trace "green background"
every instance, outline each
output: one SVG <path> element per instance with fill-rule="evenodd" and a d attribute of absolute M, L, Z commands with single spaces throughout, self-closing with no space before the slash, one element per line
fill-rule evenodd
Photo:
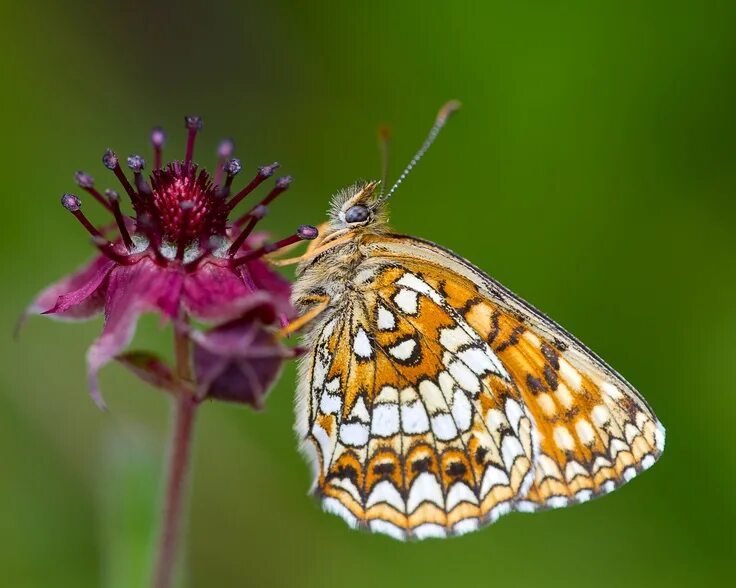
<path fill-rule="evenodd" d="M 169 415 L 166 400 L 113 365 L 102 373 L 109 414 L 100 413 L 86 396 L 83 356 L 101 321 L 67 326 L 35 317 L 15 343 L 9 335 L 18 313 L 37 291 L 91 255 L 87 237 L 58 204 L 59 193 L 75 189 L 71 173 L 79 167 L 108 182 L 99 159 L 104 147 L 148 155 L 147 132 L 156 123 L 169 129 L 169 155 L 182 156 L 182 115 L 199 112 L 206 122 L 197 157 L 203 161 L 221 136 L 234 136 L 246 170 L 277 158 L 297 180 L 266 221 L 279 237 L 300 223 L 321 221 L 331 192 L 355 180 L 380 174 L 375 128 L 384 121 L 393 126 L 393 178 L 422 140 L 439 104 L 453 97 L 465 105 L 393 200 L 392 217 L 395 229 L 439 242 L 465 256 L 565 325 L 618 369 L 642 391 L 668 429 L 667 451 L 656 467 L 609 497 L 571 509 L 507 517 L 491 528 L 458 539 L 409 544 L 350 531 L 341 520 L 321 512 L 306 494 L 310 479 L 292 433 L 293 366 L 288 367 L 262 414 L 226 405 L 210 405 L 200 412 L 187 546 L 187 586 L 382 586 L 648 586 L 713 585 L 732 576 L 735 551 L 736 284 L 734 231 L 736 171 L 736 5 L 732 2 L 374 2 L 249 2 L 1 3 L 0 21 L 2 199 L 0 341 L 0 585 L 14 587 L 145 586 L 153 511 Z M 137 346 L 167 348 L 170 336 L 151 317 L 141 324 Z"/>

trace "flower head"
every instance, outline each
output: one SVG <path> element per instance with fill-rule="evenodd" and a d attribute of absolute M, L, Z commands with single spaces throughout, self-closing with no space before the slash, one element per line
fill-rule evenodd
<path fill-rule="evenodd" d="M 132 214 L 124 213 L 122 199 L 117 191 L 107 190 L 101 193 L 90 175 L 81 171 L 75 173 L 76 183 L 110 213 L 114 220 L 109 226 L 100 228 L 91 223 L 83 211 L 82 201 L 74 194 L 64 194 L 61 199 L 62 206 L 73 215 L 90 235 L 99 253 L 86 267 L 46 288 L 29 307 L 26 314 L 41 314 L 61 319 L 87 319 L 104 310 L 105 324 L 102 334 L 89 349 L 87 360 L 90 392 L 97 403 L 104 406 L 97 383 L 98 370 L 122 351 L 132 339 L 138 316 L 145 311 L 159 312 L 165 319 L 179 320 L 189 316 L 202 321 L 220 323 L 239 319 L 245 310 L 252 308 L 250 297 L 257 293 L 265 293 L 283 321 L 289 316 L 289 283 L 273 271 L 262 258 L 267 253 L 317 235 L 315 227 L 302 226 L 292 235 L 274 243 L 267 243 L 264 235 L 253 232 L 256 225 L 266 214 L 268 205 L 292 184 L 289 176 L 277 179 L 267 195 L 240 215 L 233 214 L 241 201 L 277 171 L 279 163 L 261 166 L 249 182 L 237 192 L 233 189 L 234 179 L 242 170 L 240 160 L 232 158 L 234 146 L 231 140 L 222 141 L 218 149 L 218 163 L 213 177 L 193 161 L 195 141 L 203 123 L 199 117 L 185 117 L 187 144 L 184 159 L 163 165 L 162 154 L 166 138 L 162 128 L 152 130 L 153 168 L 149 175 L 145 175 L 146 161 L 139 155 L 132 155 L 124 160 L 133 177 L 128 177 L 117 154 L 108 148 L 103 155 L 102 164 L 115 175 L 132 209 Z"/>

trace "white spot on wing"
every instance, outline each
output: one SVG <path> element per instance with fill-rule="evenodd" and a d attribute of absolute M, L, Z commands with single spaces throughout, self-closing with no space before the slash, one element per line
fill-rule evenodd
<path fill-rule="evenodd" d="M 505 467 L 509 472 L 512 468 L 516 458 L 523 455 L 523 449 L 519 441 L 516 437 L 507 436 L 503 438 L 501 450 L 502 457 Z"/>
<path fill-rule="evenodd" d="M 377 325 L 379 330 L 389 331 L 394 329 L 396 325 L 396 320 L 394 314 L 389 310 L 383 306 L 379 304 L 378 309 Z"/>
<path fill-rule="evenodd" d="M 490 372 L 495 372 L 496 370 L 493 363 L 485 351 L 478 347 L 473 346 L 462 351 L 457 354 L 464 364 L 473 371 L 476 375 L 484 375 Z"/>
<path fill-rule="evenodd" d="M 581 442 L 586 445 L 591 445 L 595 440 L 595 434 L 594 430 L 592 426 L 587 420 L 583 419 L 579 419 L 575 425 L 576 431 Z"/>
<path fill-rule="evenodd" d="M 382 387 L 375 401 L 377 403 L 386 403 L 390 402 L 394 403 L 398 403 L 399 399 L 399 394 L 397 389 L 391 386 L 386 385 Z"/>
<path fill-rule="evenodd" d="M 423 280 L 415 275 L 406 272 L 396 283 L 426 295 L 436 303 L 441 305 L 442 301 L 441 296 Z"/>
<path fill-rule="evenodd" d="M 453 526 L 453 530 L 456 534 L 460 535 L 477 530 L 479 526 L 479 522 L 477 518 L 473 517 L 474 518 L 468 518 L 458 522 Z"/>
<path fill-rule="evenodd" d="M 363 423 L 368 423 L 370 420 L 370 416 L 366 407 L 363 397 L 359 396 L 355 403 L 354 407 L 349 416 L 350 420 L 356 419 Z"/>
<path fill-rule="evenodd" d="M 400 494 L 393 484 L 387 480 L 382 480 L 376 484 L 366 502 L 366 508 L 369 508 L 377 504 L 384 502 L 390 505 L 403 514 L 405 506 L 403 500 Z"/>
<path fill-rule="evenodd" d="M 426 523 L 416 527 L 413 531 L 414 536 L 418 539 L 435 538 L 442 538 L 446 537 L 446 531 L 442 525 L 431 523 Z"/>
<path fill-rule="evenodd" d="M 429 420 L 425 409 L 421 401 L 417 399 L 410 403 L 401 405 L 401 423 L 403 432 L 410 434 L 421 434 L 429 432 Z"/>
<path fill-rule="evenodd" d="M 410 514 L 425 501 L 431 502 L 443 509 L 444 505 L 442 490 L 438 482 L 433 474 L 427 472 L 423 472 L 417 476 L 411 486 L 407 502 L 407 513 Z"/>
<path fill-rule="evenodd" d="M 507 473 L 495 466 L 489 465 L 486 469 L 481 483 L 480 496 L 485 497 L 490 490 L 497 485 L 507 486 L 510 482 Z"/>
<path fill-rule="evenodd" d="M 323 471 L 326 472 L 329 467 L 328 456 L 332 455 L 332 450 L 335 444 L 325 430 L 319 424 L 315 423 L 312 428 L 312 435 L 316 440 L 323 458 L 322 462 L 323 466 Z"/>
<path fill-rule="evenodd" d="M 406 339 L 400 343 L 389 348 L 388 351 L 391 356 L 401 361 L 406 361 L 412 356 L 417 344 L 414 339 Z"/>
<path fill-rule="evenodd" d="M 403 313 L 410 315 L 415 315 L 418 311 L 418 296 L 417 292 L 403 287 L 394 297 L 394 302 Z"/>
<path fill-rule="evenodd" d="M 462 482 L 457 482 L 452 485 L 448 492 L 446 500 L 446 509 L 449 513 L 454 507 L 462 502 L 467 502 L 477 506 L 478 503 L 477 498 L 468 485 Z"/>
<path fill-rule="evenodd" d="M 460 361 L 453 361 L 447 366 L 450 373 L 455 380 L 462 389 L 474 394 L 480 393 L 481 385 L 479 380 L 475 374 L 463 363 Z"/>
<path fill-rule="evenodd" d="M 555 428 L 553 434 L 554 440 L 558 447 L 564 451 L 572 451 L 575 445 L 573 438 L 565 426 L 560 425 Z"/>
<path fill-rule="evenodd" d="M 439 343 L 445 348 L 454 353 L 458 351 L 458 349 L 472 342 L 472 340 L 466 329 L 460 326 L 452 328 L 444 328 L 440 330 Z"/>
<path fill-rule="evenodd" d="M 320 403 L 320 409 L 323 413 L 328 414 L 337 414 L 340 412 L 342 404 L 342 400 L 340 396 L 326 393 L 322 395 Z"/>
<path fill-rule="evenodd" d="M 513 398 L 507 398 L 505 405 L 505 410 L 508 421 L 515 433 L 518 435 L 519 431 L 519 423 L 524 414 L 519 404 Z"/>
<path fill-rule="evenodd" d="M 353 348 L 355 355 L 361 358 L 368 358 L 372 357 L 373 353 L 372 347 L 369 338 L 363 328 L 360 328 L 354 338 L 354 343 Z"/>
<path fill-rule="evenodd" d="M 426 379 L 420 382 L 418 388 L 419 394 L 427 410 L 431 413 L 438 410 L 444 410 L 446 406 L 446 402 L 440 389 L 432 380 Z"/>
<path fill-rule="evenodd" d="M 655 462 L 655 458 L 652 455 L 648 454 L 641 460 L 641 466 L 643 469 L 647 469 L 651 467 Z"/>
<path fill-rule="evenodd" d="M 618 438 L 611 438 L 609 445 L 609 452 L 612 458 L 615 458 L 619 452 L 624 451 L 629 451 L 629 446 L 622 440 Z"/>
<path fill-rule="evenodd" d="M 364 447 L 368 441 L 369 435 L 369 429 L 367 425 L 363 423 L 358 422 L 356 423 L 344 423 L 340 425 L 340 431 L 339 438 L 341 443 L 347 446 L 358 447 Z"/>
<path fill-rule="evenodd" d="M 371 431 L 373 435 L 387 437 L 395 434 L 399 432 L 399 408 L 397 404 L 391 403 L 382 403 L 374 405 L 373 418 L 371 424 Z"/>
<path fill-rule="evenodd" d="M 369 522 L 371 531 L 372 531 L 387 535 L 395 539 L 402 541 L 406 538 L 404 531 L 397 526 L 387 521 L 380 519 L 376 519 Z"/>
<path fill-rule="evenodd" d="M 456 437 L 457 437 L 458 433 L 455 423 L 452 417 L 449 413 L 443 412 L 433 416 L 431 420 L 433 434 L 439 441 L 447 441 Z"/>
<path fill-rule="evenodd" d="M 357 518 L 340 502 L 336 498 L 328 497 L 322 500 L 322 506 L 325 511 L 339 516 L 345 520 L 351 528 L 357 528 Z"/>
<path fill-rule="evenodd" d="M 453 399 L 452 408 L 452 414 L 458 429 L 462 432 L 468 431 L 472 423 L 472 406 L 469 401 L 466 394 L 461 389 L 456 389 Z"/>
<path fill-rule="evenodd" d="M 610 412 L 608 408 L 603 404 L 599 404 L 592 408 L 591 415 L 593 420 L 598 427 L 603 427 L 610 419 Z"/>
<path fill-rule="evenodd" d="M 559 372 L 561 376 L 569 385 L 574 390 L 579 390 L 582 386 L 582 378 L 579 372 L 568 362 L 563 357 L 559 357 L 559 366 L 560 364 Z"/>
<path fill-rule="evenodd" d="M 567 506 L 569 503 L 569 498 L 562 496 L 552 496 L 546 500 L 546 505 L 552 508 L 559 508 Z"/>

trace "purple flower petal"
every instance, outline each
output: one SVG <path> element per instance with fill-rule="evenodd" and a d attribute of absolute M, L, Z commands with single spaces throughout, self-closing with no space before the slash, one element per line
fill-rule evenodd
<path fill-rule="evenodd" d="M 266 262 L 257 259 L 245 264 L 241 269 L 243 272 L 245 267 L 250 277 L 257 288 L 271 293 L 276 296 L 288 301 L 291 295 L 291 287 L 290 282 L 273 270 Z"/>
<path fill-rule="evenodd" d="M 200 396 L 250 405 L 257 410 L 262 408 L 265 397 L 281 371 L 284 360 L 295 356 L 294 351 L 282 345 L 270 327 L 277 318 L 277 309 L 270 303 L 265 295 L 253 294 L 253 306 L 243 317 L 219 326 L 205 333 L 193 332 L 194 348 L 193 360 L 195 374 Z"/>
<path fill-rule="evenodd" d="M 171 276 L 169 272 L 162 272 L 153 262 L 146 260 L 130 266 L 118 266 L 109 274 L 105 312 L 105 323 L 102 333 L 89 349 L 87 355 L 88 383 L 91 396 L 98 406 L 104 409 L 105 405 L 100 392 L 97 377 L 99 370 L 121 352 L 129 343 L 134 335 L 137 319 L 142 312 L 160 308 L 161 292 L 167 292 L 171 286 Z"/>
<path fill-rule="evenodd" d="M 61 320 L 87 320 L 102 311 L 105 298 L 105 279 L 116 264 L 103 256 L 98 256 L 77 272 L 65 277 L 43 290 L 26 310 L 24 316 L 36 314 L 43 314 Z"/>

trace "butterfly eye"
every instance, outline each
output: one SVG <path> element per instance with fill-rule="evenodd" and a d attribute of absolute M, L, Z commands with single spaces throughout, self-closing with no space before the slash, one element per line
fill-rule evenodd
<path fill-rule="evenodd" d="M 367 220 L 369 216 L 369 212 L 368 208 L 362 205 L 354 205 L 346 211 L 345 216 L 345 221 L 348 223 L 356 223 L 363 222 Z"/>

